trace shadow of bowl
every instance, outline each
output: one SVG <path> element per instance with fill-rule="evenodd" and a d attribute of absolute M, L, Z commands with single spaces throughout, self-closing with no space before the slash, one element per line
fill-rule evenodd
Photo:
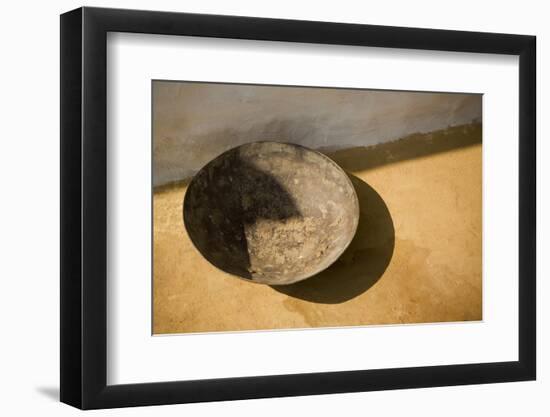
<path fill-rule="evenodd" d="M 335 263 L 325 270 L 311 278 L 294 284 L 282 286 L 271 286 L 275 290 L 289 296 L 316 303 L 332 304 L 341 303 L 354 298 L 366 291 L 376 283 L 384 273 L 392 258 L 395 242 L 395 232 L 392 219 L 389 210 L 381 197 L 372 187 L 357 177 L 348 174 L 358 196 L 360 212 L 358 227 L 354 238 L 346 250 Z"/>

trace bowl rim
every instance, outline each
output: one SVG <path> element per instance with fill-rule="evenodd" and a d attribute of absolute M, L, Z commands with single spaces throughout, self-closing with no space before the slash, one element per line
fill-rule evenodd
<path fill-rule="evenodd" d="M 282 142 L 271 140 L 260 140 L 258 141 L 248 142 L 228 149 L 220 153 L 205 164 L 193 175 L 186 188 L 183 200 L 182 209 L 182 220 L 188 236 L 193 245 L 203 258 L 217 269 L 230 276 L 249 282 L 256 284 L 272 286 L 283 286 L 292 285 L 313 277 L 318 274 L 326 270 L 336 262 L 348 248 L 357 233 L 360 215 L 360 206 L 356 190 L 347 172 L 335 161 L 320 151 L 309 148 L 303 145 L 289 142 Z M 257 281 L 228 272 L 212 262 L 202 253 L 193 239 L 186 222 L 185 217 L 185 208 L 187 199 L 189 194 L 188 192 L 198 174 L 215 161 L 227 154 L 241 148 L 259 144 L 271 144 L 284 145 L 301 149 L 318 155 L 326 160 L 344 176 L 347 184 L 352 191 L 353 221 L 352 230 L 346 243 L 342 246 L 340 250 L 335 252 L 334 256 L 326 266 L 311 273 L 303 275 L 299 275 L 299 278 L 288 283 L 282 284 L 273 284 Z"/>

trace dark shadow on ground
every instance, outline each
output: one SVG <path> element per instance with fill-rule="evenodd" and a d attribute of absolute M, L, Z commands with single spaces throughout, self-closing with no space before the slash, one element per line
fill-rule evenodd
<path fill-rule="evenodd" d="M 271 286 L 275 290 L 290 296 L 312 302 L 330 304 L 342 303 L 364 293 L 378 281 L 385 271 L 392 257 L 395 243 L 395 233 L 392 219 L 389 210 L 380 195 L 369 185 L 355 176 L 348 174 L 354 186 L 359 200 L 360 210 L 360 216 L 357 231 L 354 238 L 347 249 L 337 261 L 324 271 L 315 276 L 295 284 L 283 286 Z"/>
<path fill-rule="evenodd" d="M 457 126 L 430 133 L 420 134 L 414 134 L 395 141 L 367 147 L 354 147 L 335 151 L 325 150 L 319 150 L 336 162 L 347 171 L 362 171 L 389 164 L 427 156 L 480 144 L 482 143 L 482 125 L 477 122 L 472 124 Z"/>

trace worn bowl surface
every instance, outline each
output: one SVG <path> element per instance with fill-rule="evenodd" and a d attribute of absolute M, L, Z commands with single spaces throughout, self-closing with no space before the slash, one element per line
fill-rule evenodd
<path fill-rule="evenodd" d="M 356 193 L 346 173 L 333 161 L 322 154 L 297 145 L 273 142 L 255 142 L 236 147 L 218 156 L 201 169 L 192 180 L 185 194 L 183 212 L 185 226 L 191 240 L 200 253 L 211 263 L 223 271 L 254 282 L 272 285 L 286 285 L 308 278 L 324 270 L 338 258 L 350 243 L 355 233 L 359 217 L 359 208 Z"/>

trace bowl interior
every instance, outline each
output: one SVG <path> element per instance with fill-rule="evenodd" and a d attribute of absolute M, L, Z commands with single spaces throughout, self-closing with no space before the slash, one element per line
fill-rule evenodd
<path fill-rule="evenodd" d="M 200 170 L 189 184 L 184 201 L 184 223 L 190 238 L 202 255 L 215 266 L 229 273 L 255 282 L 273 285 L 290 284 L 312 276 L 325 269 L 339 257 L 351 241 L 356 231 L 359 214 L 357 197 L 349 178 L 339 166 L 324 155 L 300 146 L 273 142 L 257 142 L 240 146 L 223 153 Z"/>

